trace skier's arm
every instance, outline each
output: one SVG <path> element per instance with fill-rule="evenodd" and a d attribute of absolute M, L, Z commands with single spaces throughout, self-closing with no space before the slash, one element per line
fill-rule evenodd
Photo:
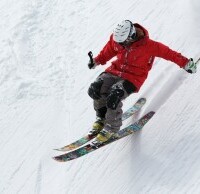
<path fill-rule="evenodd" d="M 104 47 L 97 56 L 98 57 L 94 57 L 96 58 L 94 59 L 97 64 L 101 64 L 102 65 L 106 64 L 107 60 L 108 61 L 115 56 L 116 56 L 117 52 L 117 51 L 114 50 L 114 42 L 112 36 L 111 34 L 110 39 Z"/>
<path fill-rule="evenodd" d="M 186 67 L 185 66 L 189 61 L 190 60 L 182 55 L 182 54 L 175 51 L 171 49 L 167 46 L 159 42 L 158 42 L 151 40 L 150 45 L 151 49 L 153 52 L 152 54 L 157 57 L 163 58 L 163 59 L 171 61 L 175 63 L 182 68 Z"/>

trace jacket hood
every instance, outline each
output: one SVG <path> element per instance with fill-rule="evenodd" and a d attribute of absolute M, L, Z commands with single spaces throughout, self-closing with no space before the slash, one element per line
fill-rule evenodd
<path fill-rule="evenodd" d="M 136 33 L 137 33 L 139 37 L 145 37 L 149 38 L 149 33 L 148 32 L 144 27 L 137 23 L 135 23 L 133 24 L 136 29 Z"/>

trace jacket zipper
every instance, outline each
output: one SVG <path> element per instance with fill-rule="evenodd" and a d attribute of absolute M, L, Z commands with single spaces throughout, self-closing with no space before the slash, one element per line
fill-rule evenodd
<path fill-rule="evenodd" d="M 119 76 L 122 77 L 123 72 L 124 74 L 125 68 L 128 64 L 128 55 L 130 51 L 129 49 L 125 48 L 126 49 L 125 58 L 125 62 L 122 67 L 122 71 L 121 71 Z"/>

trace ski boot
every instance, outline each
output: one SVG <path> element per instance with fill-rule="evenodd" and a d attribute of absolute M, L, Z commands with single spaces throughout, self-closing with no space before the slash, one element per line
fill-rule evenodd
<path fill-rule="evenodd" d="M 101 131 L 99 131 L 101 132 L 97 135 L 96 140 L 102 143 L 106 142 L 107 141 L 112 137 L 114 133 L 106 130 L 105 129 Z"/>
<path fill-rule="evenodd" d="M 94 123 L 92 128 L 93 129 L 89 131 L 88 135 L 89 137 L 93 137 L 97 135 L 104 127 L 104 125 L 105 119 L 103 118 L 97 117 L 97 119 Z"/>
<path fill-rule="evenodd" d="M 112 139 L 117 137 L 117 133 L 115 133 L 111 131 L 105 130 L 107 129 L 103 129 L 103 130 L 99 132 L 99 133 L 93 142 L 92 142 L 94 147 L 98 147 L 103 144 L 107 142 Z"/>

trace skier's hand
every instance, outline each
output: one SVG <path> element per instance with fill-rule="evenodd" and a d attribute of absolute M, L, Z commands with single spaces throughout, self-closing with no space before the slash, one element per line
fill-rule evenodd
<path fill-rule="evenodd" d="M 88 55 L 90 59 L 88 63 L 88 68 L 91 69 L 95 69 L 95 68 L 98 64 L 93 57 L 93 55 L 92 51 L 89 51 Z"/>
<path fill-rule="evenodd" d="M 184 69 L 189 73 L 196 73 L 197 71 L 197 66 L 194 62 L 192 58 L 190 58 L 189 62 L 185 65 Z"/>
<path fill-rule="evenodd" d="M 91 59 L 88 63 L 88 68 L 91 69 L 95 69 L 98 64 L 96 63 L 94 59 L 93 60 L 92 62 Z"/>

